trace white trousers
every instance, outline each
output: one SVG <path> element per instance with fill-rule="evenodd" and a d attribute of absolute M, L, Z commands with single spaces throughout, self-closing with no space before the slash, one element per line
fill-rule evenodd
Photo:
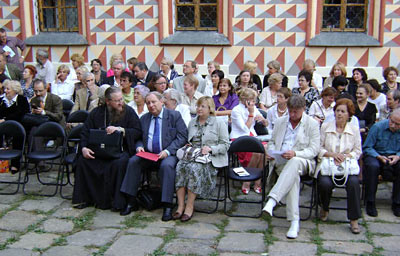
<path fill-rule="evenodd" d="M 277 181 L 270 192 L 269 197 L 273 198 L 276 202 L 280 202 L 286 196 L 286 213 L 288 221 L 300 220 L 299 207 L 300 180 L 300 175 L 306 174 L 308 170 L 307 160 L 298 157 L 294 157 L 287 162 L 287 163 L 283 165 L 279 165 L 274 168 L 276 172 L 279 176 Z"/>

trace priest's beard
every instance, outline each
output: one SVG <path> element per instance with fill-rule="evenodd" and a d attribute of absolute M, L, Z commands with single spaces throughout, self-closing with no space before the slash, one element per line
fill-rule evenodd
<path fill-rule="evenodd" d="M 123 119 L 125 115 L 126 111 L 126 106 L 125 103 L 122 107 L 122 111 L 120 111 L 111 107 L 112 106 L 107 106 L 107 109 L 110 116 L 110 120 L 112 124 L 119 123 L 119 121 Z"/>

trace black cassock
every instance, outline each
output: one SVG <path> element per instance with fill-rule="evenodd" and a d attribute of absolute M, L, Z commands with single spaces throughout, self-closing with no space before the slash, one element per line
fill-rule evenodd
<path fill-rule="evenodd" d="M 105 106 L 98 107 L 93 110 L 86 121 L 81 136 L 81 141 L 80 148 L 87 147 L 90 129 L 104 128 L 105 124 L 105 114 L 107 126 L 115 126 L 125 128 L 124 145 L 124 151 L 120 159 L 110 160 L 106 160 L 97 158 L 93 159 L 86 159 L 81 155 L 78 157 L 75 169 L 75 182 L 72 201 L 73 204 L 86 203 L 92 204 L 96 207 L 102 209 L 108 209 L 112 208 L 119 209 L 123 209 L 126 205 L 126 201 L 124 195 L 120 192 L 120 188 L 126 169 L 129 157 L 136 153 L 135 142 L 142 137 L 140 121 L 135 111 L 130 107 L 125 104 L 125 114 L 117 123 L 110 123 L 110 118 Z"/>

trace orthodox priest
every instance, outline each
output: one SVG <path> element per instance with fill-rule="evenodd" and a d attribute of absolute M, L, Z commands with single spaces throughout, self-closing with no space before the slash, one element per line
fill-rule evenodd
<path fill-rule="evenodd" d="M 75 184 L 73 194 L 72 202 L 75 208 L 82 209 L 89 206 L 94 206 L 101 209 L 108 209 L 117 210 L 124 209 L 125 205 L 125 199 L 123 195 L 119 190 L 124 176 L 129 158 L 136 152 L 135 142 L 143 136 L 139 119 L 135 111 L 124 103 L 122 91 L 116 87 L 109 87 L 105 93 L 105 104 L 94 109 L 90 114 L 84 125 L 81 135 L 80 147 L 81 151 L 76 163 L 75 172 Z M 124 151 L 119 159 L 102 159 L 96 156 L 95 152 L 88 146 L 90 129 L 103 129 L 109 134 L 119 131 L 123 133 L 123 147 Z"/>

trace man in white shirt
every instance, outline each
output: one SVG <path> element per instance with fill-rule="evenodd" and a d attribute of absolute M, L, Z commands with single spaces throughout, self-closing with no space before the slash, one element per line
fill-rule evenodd
<path fill-rule="evenodd" d="M 55 75 L 56 75 L 54 67 L 50 60 L 48 59 L 49 55 L 47 50 L 43 49 L 38 49 L 36 53 L 36 60 L 37 62 L 36 66 L 37 72 L 36 78 L 43 80 L 46 84 L 46 86 L 49 86 L 55 79 Z"/>
<path fill-rule="evenodd" d="M 164 91 L 163 95 L 163 99 L 165 107 L 169 109 L 174 110 L 180 113 L 187 127 L 191 119 L 190 109 L 188 105 L 182 104 L 182 98 L 180 93 L 175 89 L 172 88 L 165 91 Z"/>
<path fill-rule="evenodd" d="M 323 80 L 322 76 L 315 71 L 316 69 L 315 70 L 316 65 L 314 61 L 310 59 L 306 59 L 304 63 L 303 64 L 303 70 L 310 71 L 308 72 L 312 73 L 312 77 L 311 86 L 315 88 L 321 93 L 323 89 Z M 298 81 L 296 80 L 294 85 L 293 88 L 298 88 L 299 86 Z"/>
<path fill-rule="evenodd" d="M 270 161 L 269 165 L 271 171 L 268 177 L 268 182 L 272 181 L 272 175 L 279 174 L 278 179 L 269 194 L 269 199 L 263 210 L 272 216 L 274 206 L 286 197 L 286 209 L 287 219 L 291 221 L 291 225 L 287 233 L 287 237 L 292 239 L 297 238 L 299 230 L 299 220 L 300 222 L 299 208 L 300 176 L 306 174 L 315 168 L 315 158 L 318 154 L 320 146 L 320 140 L 319 125 L 317 121 L 311 117 L 305 114 L 306 101 L 301 95 L 294 95 L 288 99 L 289 116 L 280 117 L 276 120 L 271 139 L 268 144 L 268 153 L 267 157 Z M 276 159 L 270 156 L 272 151 L 277 151 L 278 155 L 274 155 Z"/>
<path fill-rule="evenodd" d="M 205 81 L 200 74 L 196 74 L 197 64 L 197 62 L 192 60 L 188 60 L 184 63 L 183 68 L 183 70 L 184 76 L 182 76 L 178 77 L 173 80 L 173 88 L 174 88 L 179 91 L 179 92 L 184 93 L 184 91 L 183 87 L 184 81 L 187 76 L 192 74 L 196 77 L 199 82 L 199 85 L 197 89 L 200 93 L 204 92 L 205 85 Z"/>
<path fill-rule="evenodd" d="M 72 100 L 72 97 L 74 93 L 75 88 L 75 84 L 70 80 L 66 78 L 69 76 L 70 70 L 68 66 L 63 64 L 58 67 L 57 72 L 57 78 L 51 84 L 51 93 L 56 95 L 60 97 L 61 99 L 65 99 Z"/>

